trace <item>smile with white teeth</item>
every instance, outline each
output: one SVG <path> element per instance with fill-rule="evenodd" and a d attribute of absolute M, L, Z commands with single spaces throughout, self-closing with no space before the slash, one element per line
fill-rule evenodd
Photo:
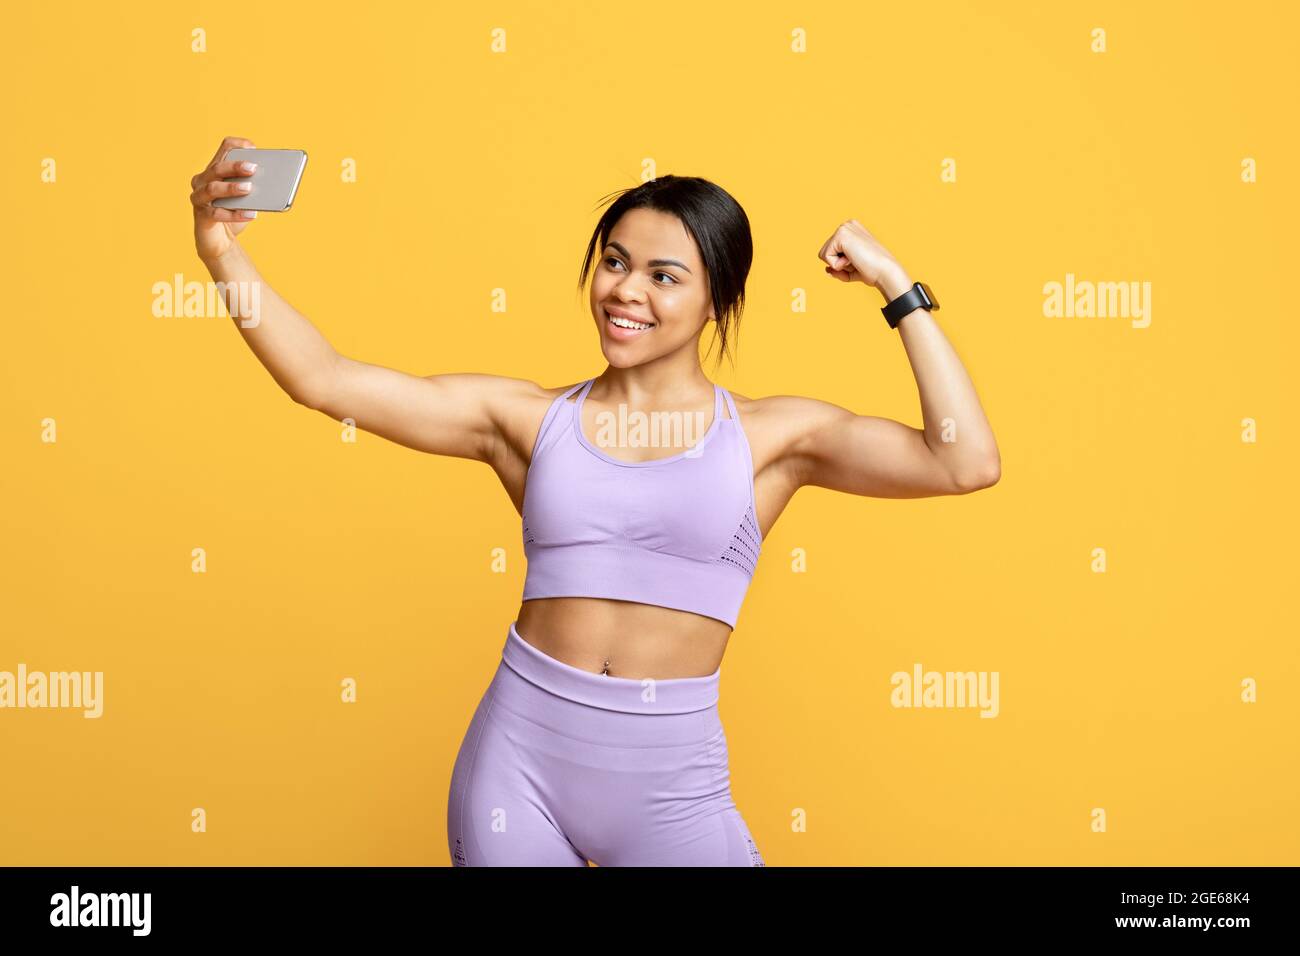
<path fill-rule="evenodd" d="M 606 312 L 606 318 L 610 323 L 623 328 L 634 330 L 645 330 L 653 327 L 653 324 L 641 323 L 618 316 L 614 316 Z"/>

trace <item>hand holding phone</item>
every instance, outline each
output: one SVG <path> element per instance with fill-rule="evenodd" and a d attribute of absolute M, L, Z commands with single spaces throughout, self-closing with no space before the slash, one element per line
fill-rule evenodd
<path fill-rule="evenodd" d="M 241 175 L 223 179 L 227 182 L 236 183 L 246 182 L 251 184 L 251 190 L 239 195 L 227 195 L 212 200 L 212 206 L 228 209 L 283 212 L 291 207 L 304 171 L 307 158 L 306 151 L 295 149 L 231 148 L 223 159 L 228 163 L 250 162 L 257 165 L 252 175 Z"/>
<path fill-rule="evenodd" d="M 199 256 L 206 264 L 219 260 L 237 245 L 236 238 L 258 215 L 258 210 L 283 211 L 292 203 L 307 155 L 299 150 L 259 150 L 250 139 L 228 136 L 223 139 L 209 163 L 191 179 L 190 200 L 193 208 L 195 245 Z M 265 182 L 268 188 L 262 191 L 259 186 L 256 202 L 247 202 L 255 190 L 254 183 L 263 169 L 257 162 L 259 156 L 280 167 L 287 160 L 292 174 L 275 176 Z M 285 153 L 299 153 L 301 158 L 296 161 Z M 271 189 L 272 180 L 285 184 Z"/>

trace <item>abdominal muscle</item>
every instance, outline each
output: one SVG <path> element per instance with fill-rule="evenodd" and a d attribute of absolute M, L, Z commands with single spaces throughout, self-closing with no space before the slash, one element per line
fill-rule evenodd
<path fill-rule="evenodd" d="M 522 639 L 543 653 L 573 667 L 612 677 L 661 680 L 712 675 L 719 667 L 732 629 L 723 621 L 685 611 L 632 602 L 579 597 L 529 599 L 521 604 L 514 627 Z"/>

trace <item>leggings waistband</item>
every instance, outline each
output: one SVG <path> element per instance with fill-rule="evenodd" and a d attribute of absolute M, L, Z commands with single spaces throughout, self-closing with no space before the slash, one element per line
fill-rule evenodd
<path fill-rule="evenodd" d="M 503 662 L 525 680 L 563 698 L 599 708 L 627 713 L 656 714 L 689 713 L 713 707 L 719 699 L 720 667 L 712 674 L 698 677 L 663 679 L 630 679 L 598 674 L 574 667 L 547 655 L 520 637 L 512 620 L 502 655 Z"/>

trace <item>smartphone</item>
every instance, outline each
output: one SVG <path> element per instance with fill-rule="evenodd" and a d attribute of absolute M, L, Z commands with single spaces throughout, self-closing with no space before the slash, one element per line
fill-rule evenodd
<path fill-rule="evenodd" d="M 252 182 L 252 189 L 245 195 L 221 197 L 213 200 L 212 205 L 223 208 L 281 212 L 291 208 L 307 161 L 306 151 L 292 149 L 234 148 L 227 152 L 223 161 L 230 162 L 249 161 L 258 164 L 252 176 L 231 177 L 225 182 Z"/>

